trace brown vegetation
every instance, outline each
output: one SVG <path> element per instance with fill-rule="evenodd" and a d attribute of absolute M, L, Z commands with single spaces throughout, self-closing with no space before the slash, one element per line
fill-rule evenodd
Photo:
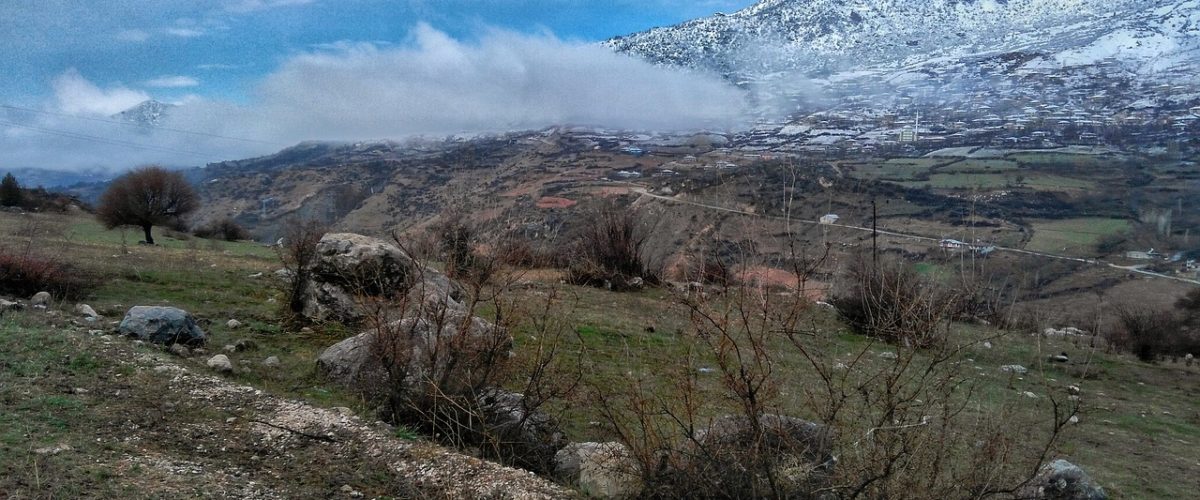
<path fill-rule="evenodd" d="M 153 244 L 152 227 L 177 221 L 198 207 L 198 197 L 181 173 L 168 171 L 160 167 L 152 166 L 132 171 L 114 180 L 101 197 L 97 210 L 97 217 L 108 228 L 128 225 L 143 228 L 146 244 Z"/>

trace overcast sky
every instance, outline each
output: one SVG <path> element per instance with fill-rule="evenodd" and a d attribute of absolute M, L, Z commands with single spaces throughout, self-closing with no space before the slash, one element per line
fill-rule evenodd
<path fill-rule="evenodd" d="M 440 134 L 571 123 L 663 129 L 728 124 L 737 112 L 738 92 L 710 75 L 683 74 L 598 50 L 594 41 L 748 6 L 751 0 L 393 0 L 5 0 L 0 9 L 0 103 L 10 108 L 0 109 L 0 167 L 123 168 L 130 162 L 164 161 L 181 164 L 236 158 L 307 139 L 385 139 L 411 134 Z M 185 105 L 171 116 L 168 128 L 199 132 L 204 136 L 135 130 L 81 117 L 104 118 L 148 99 Z M 212 134 L 260 142 L 223 141 Z M 41 110 L 40 115 L 11 107 Z"/>

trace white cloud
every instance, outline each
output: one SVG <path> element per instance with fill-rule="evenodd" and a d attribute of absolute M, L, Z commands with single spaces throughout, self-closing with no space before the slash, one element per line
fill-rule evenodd
<path fill-rule="evenodd" d="M 241 13 L 262 10 L 279 7 L 297 6 L 311 4 L 316 0 L 233 0 L 226 3 L 226 10 Z"/>
<path fill-rule="evenodd" d="M 196 78 L 188 76 L 177 75 L 175 76 L 164 76 L 143 82 L 145 86 L 157 88 L 183 88 L 199 86 L 200 82 Z"/>
<path fill-rule="evenodd" d="M 141 30 L 131 29 L 133 30 L 124 30 L 116 34 L 116 38 L 121 41 L 130 42 L 144 42 L 150 38 L 150 34 Z"/>
<path fill-rule="evenodd" d="M 489 32 L 476 44 L 463 43 L 422 24 L 415 31 L 412 46 L 382 49 L 371 44 L 338 43 L 333 50 L 296 56 L 265 80 L 258 91 L 264 114 L 279 117 L 276 125 L 292 139 L 355 139 L 405 136 L 409 134 L 491 131 L 541 127 L 556 124 L 602 125 L 608 127 L 663 129 L 729 126 L 742 117 L 744 99 L 741 92 L 715 76 L 655 66 L 595 45 L 561 41 L 549 36 L 532 36 L 499 31 Z"/>
<path fill-rule="evenodd" d="M 200 64 L 196 66 L 196 69 L 207 71 L 229 70 L 236 69 L 243 67 L 238 65 L 217 63 L 211 63 L 207 64 Z"/>
<path fill-rule="evenodd" d="M 103 89 L 86 79 L 73 68 L 66 71 L 54 80 L 52 84 L 57 102 L 58 109 L 66 113 L 79 114 L 88 114 L 111 115 L 127 109 L 147 100 L 151 97 L 144 92 L 119 85 Z"/>
<path fill-rule="evenodd" d="M 17 166 L 53 165 L 69 169 L 126 168 L 152 162 L 181 166 L 267 154 L 304 140 L 348 140 L 401 139 L 415 135 L 467 134 L 536 129 L 554 125 L 591 125 L 609 128 L 653 130 L 729 129 L 744 125 L 746 106 L 744 93 L 716 76 L 660 67 L 594 45 L 561 41 L 550 36 L 535 36 L 496 31 L 485 33 L 478 42 L 464 43 L 426 26 L 417 27 L 409 44 L 383 48 L 371 43 L 344 43 L 292 57 L 255 86 L 244 105 L 185 97 L 163 117 L 163 130 L 44 116 L 36 126 L 48 130 L 71 132 L 72 136 L 23 130 L 20 140 L 0 138 L 5 163 Z M 61 111 L 112 115 L 150 98 L 146 93 L 121 86 L 101 88 L 71 69 L 54 81 Z M 182 134 L 174 130 L 194 131 L 204 135 Z"/>
<path fill-rule="evenodd" d="M 188 27 L 174 27 L 170 28 L 166 28 L 163 32 L 167 35 L 184 38 L 194 38 L 204 36 L 206 32 L 201 29 Z"/>

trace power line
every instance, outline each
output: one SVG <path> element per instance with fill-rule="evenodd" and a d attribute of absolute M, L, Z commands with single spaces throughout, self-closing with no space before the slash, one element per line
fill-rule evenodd
<path fill-rule="evenodd" d="M 0 124 L 29 130 L 45 134 L 111 145 L 121 146 L 136 149 L 197 157 L 209 160 L 219 160 L 220 158 L 207 154 L 194 151 L 185 150 L 156 146 L 121 140 L 67 131 L 51 129 L 0 120 Z"/>
<path fill-rule="evenodd" d="M 4 104 L 0 104 L 0 108 L 17 111 L 83 120 L 137 128 L 147 128 L 147 126 L 140 124 L 108 119 L 41 110 Z M 273 142 L 227 136 L 203 132 L 157 126 L 152 126 L 151 129 L 176 133 L 208 137 L 242 142 L 278 146 L 282 146 L 282 144 Z"/>

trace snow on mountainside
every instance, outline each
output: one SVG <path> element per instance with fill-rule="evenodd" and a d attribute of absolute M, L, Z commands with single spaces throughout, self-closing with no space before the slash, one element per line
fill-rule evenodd
<path fill-rule="evenodd" d="M 607 41 L 609 47 L 661 63 L 703 68 L 737 78 L 760 79 L 775 73 L 798 71 L 812 78 L 853 70 L 894 70 L 1018 52 L 1037 56 L 1029 64 L 1058 67 L 1082 66 L 1113 59 L 1132 72 L 1176 80 L 1197 67 L 1200 49 L 1200 0 L 764 0 L 739 12 L 717 15 Z"/>
<path fill-rule="evenodd" d="M 148 126 L 156 126 L 160 124 L 171 108 L 175 108 L 175 105 L 163 103 L 155 100 L 147 100 L 131 108 L 112 116 L 115 119 L 131 123 Z"/>

